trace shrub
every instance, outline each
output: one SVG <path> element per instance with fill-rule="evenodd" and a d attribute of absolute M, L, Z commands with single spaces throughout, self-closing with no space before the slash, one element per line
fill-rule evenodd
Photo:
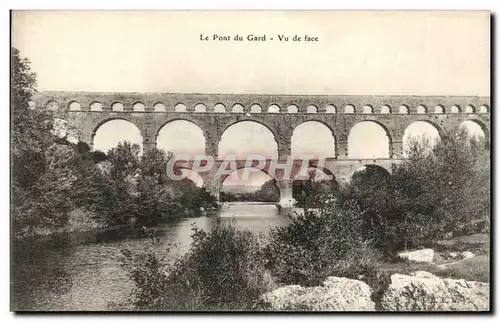
<path fill-rule="evenodd" d="M 269 243 L 265 246 L 265 253 L 267 260 L 267 266 L 280 283 L 289 284 L 299 284 L 305 286 L 319 285 L 328 276 L 333 276 L 353 278 L 357 278 L 362 275 L 369 278 L 378 273 L 376 266 L 380 258 L 378 253 L 372 249 L 370 244 L 362 239 L 362 219 L 358 211 L 352 209 L 340 208 L 335 202 L 327 200 L 317 206 L 317 211 L 308 211 L 303 214 L 294 216 L 288 225 L 271 230 Z"/>
<path fill-rule="evenodd" d="M 194 228 L 193 243 L 189 251 L 170 265 L 165 265 L 152 253 L 140 254 L 124 251 L 124 264 L 136 286 L 132 298 L 136 307 L 140 309 L 161 311 L 170 310 L 247 310 L 252 308 L 253 302 L 270 289 L 272 282 L 269 273 L 265 271 L 258 239 L 255 235 L 248 231 L 241 231 L 230 225 L 225 225 L 218 223 L 210 233 Z"/>

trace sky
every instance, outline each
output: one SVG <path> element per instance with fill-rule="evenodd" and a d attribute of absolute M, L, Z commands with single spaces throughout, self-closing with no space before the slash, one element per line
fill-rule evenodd
<path fill-rule="evenodd" d="M 488 12 L 413 11 L 404 13 L 384 11 L 305 12 L 261 11 L 256 12 L 206 11 L 114 11 L 15 11 L 12 15 L 12 45 L 32 61 L 32 69 L 37 73 L 38 89 L 43 91 L 161 92 L 292 94 L 372 95 L 490 95 L 490 32 Z M 266 128 L 248 121 L 229 128 L 219 146 L 219 154 L 257 152 L 272 155 L 276 153 L 276 142 Z M 162 128 L 157 147 L 176 152 L 193 153 L 205 151 L 201 129 L 188 122 L 173 122 Z M 328 129 L 317 123 L 306 123 L 297 127 L 297 133 L 292 138 L 292 153 L 303 153 L 331 157 L 334 150 L 334 140 Z M 388 157 L 387 136 L 372 123 L 362 123 L 350 135 L 349 157 Z M 141 144 L 140 132 L 129 123 L 117 120 L 102 125 L 95 138 L 95 148 L 105 150 L 125 139 Z M 249 35 L 266 36 L 267 42 L 243 41 L 200 41 L 201 34 L 212 39 L 214 35 L 233 37 L 238 34 L 245 38 Z M 413 134 L 435 135 L 434 129 L 422 124 L 412 126 Z M 293 35 L 319 37 L 317 42 L 292 42 Z M 289 36 L 288 43 L 277 40 L 278 35 Z M 251 184 L 267 179 L 264 174 Z"/>
<path fill-rule="evenodd" d="M 31 61 L 37 73 L 40 90 L 112 91 L 137 92 L 187 92 L 337 94 L 490 95 L 489 12 L 436 12 L 352 11 L 337 12 L 263 11 L 254 12 L 208 11 L 17 11 L 13 13 L 12 42 Z M 262 35 L 276 38 L 279 33 L 290 37 L 309 35 L 318 37 L 319 42 L 248 42 L 200 41 L 200 34 L 209 36 Z"/>

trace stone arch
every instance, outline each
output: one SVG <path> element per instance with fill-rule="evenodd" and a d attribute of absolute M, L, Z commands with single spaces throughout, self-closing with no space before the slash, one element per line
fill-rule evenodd
<path fill-rule="evenodd" d="M 105 151 L 107 147 L 108 149 L 116 146 L 112 144 L 124 141 L 128 141 L 134 144 L 138 144 L 142 150 L 143 142 L 143 134 L 140 129 L 135 123 L 128 119 L 121 117 L 110 117 L 112 118 L 107 118 L 101 121 L 94 126 L 92 133 L 92 147 L 96 150 L 96 139 L 100 139 L 100 131 L 102 132 L 104 129 L 103 138 L 103 142 L 99 141 L 98 145 L 102 145 L 102 148 L 99 150 Z M 106 131 L 110 131 L 121 140 L 109 140 L 109 134 L 106 134 Z M 108 128 L 114 122 L 119 120 L 118 125 L 122 124 L 121 125 L 119 131 L 115 128 Z"/>
<path fill-rule="evenodd" d="M 274 104 L 273 104 L 269 106 L 267 110 L 268 113 L 280 113 L 280 107 L 278 105 Z"/>
<path fill-rule="evenodd" d="M 201 175 L 195 171 L 189 168 L 180 168 L 179 171 L 181 172 L 185 179 L 189 180 L 195 184 L 195 186 L 199 187 L 203 187 L 204 185 L 204 181 Z"/>
<path fill-rule="evenodd" d="M 46 109 L 51 111 L 55 111 L 59 109 L 59 104 L 54 100 L 50 100 L 46 103 L 45 107 Z"/>
<path fill-rule="evenodd" d="M 115 112 L 123 112 L 124 110 L 124 105 L 122 103 L 118 102 L 114 102 L 111 106 L 112 111 Z"/>
<path fill-rule="evenodd" d="M 167 110 L 166 105 L 160 102 L 158 102 L 154 104 L 153 109 L 154 107 L 154 112 L 166 112 Z"/>
<path fill-rule="evenodd" d="M 489 132 L 487 126 L 481 121 L 477 119 L 468 119 L 460 123 L 459 127 L 461 127 L 467 124 L 468 123 L 472 123 L 477 126 L 482 132 L 482 135 L 487 143 L 489 143 Z M 471 133 L 469 134 L 473 134 L 475 133 Z"/>
<path fill-rule="evenodd" d="M 250 113 L 262 113 L 262 107 L 258 104 L 252 104 L 250 107 Z"/>
<path fill-rule="evenodd" d="M 141 102 L 137 102 L 133 104 L 133 112 L 145 112 L 145 108 L 146 108 L 144 104 Z"/>
<path fill-rule="evenodd" d="M 372 114 L 373 112 L 373 107 L 369 105 L 365 105 L 364 107 L 363 105 L 363 114 Z"/>
<path fill-rule="evenodd" d="M 242 113 L 244 112 L 244 108 L 242 104 L 237 103 L 233 105 L 232 109 L 232 113 Z"/>
<path fill-rule="evenodd" d="M 417 114 L 426 114 L 428 111 L 427 107 L 424 105 L 420 105 L 418 106 L 417 107 Z"/>
<path fill-rule="evenodd" d="M 312 104 L 308 105 L 306 109 L 306 113 L 317 113 L 318 111 L 318 110 L 317 106 L 316 106 Z"/>
<path fill-rule="evenodd" d="M 297 206 L 301 206 L 304 200 L 304 196 L 308 194 L 304 190 L 304 185 L 310 184 L 311 180 L 315 185 L 314 189 L 320 189 L 324 188 L 324 191 L 330 193 L 338 188 L 339 184 L 337 178 L 329 169 L 324 167 L 321 168 L 311 164 L 304 170 L 306 171 L 299 172 L 293 177 L 292 188 L 292 197 L 298 202 Z"/>
<path fill-rule="evenodd" d="M 325 113 L 327 113 L 336 114 L 337 110 L 335 106 L 332 104 L 330 104 L 326 106 L 326 110 Z"/>
<path fill-rule="evenodd" d="M 444 112 L 444 107 L 442 105 L 439 105 L 435 106 L 435 108 L 434 113 L 437 114 L 443 114 Z"/>
<path fill-rule="evenodd" d="M 409 107 L 405 105 L 401 105 L 399 108 L 399 114 L 409 114 Z"/>
<path fill-rule="evenodd" d="M 307 120 L 295 126 L 295 127 L 292 133 L 291 140 L 291 155 L 295 157 L 310 155 L 315 159 L 320 158 L 336 158 L 336 139 L 332 128 L 327 124 L 321 121 L 315 120 Z M 309 127 L 311 126 L 316 126 L 316 128 Z"/>
<path fill-rule="evenodd" d="M 479 111 L 481 113 L 488 113 L 489 111 L 489 106 L 485 105 L 481 105 Z"/>
<path fill-rule="evenodd" d="M 214 105 L 214 112 L 217 113 L 224 113 L 226 112 L 226 108 L 224 104 L 220 103 L 218 103 Z"/>
<path fill-rule="evenodd" d="M 438 133 L 440 138 L 443 137 L 443 131 L 441 127 L 437 124 L 434 122 L 430 120 L 417 120 L 412 122 L 405 128 L 405 132 L 412 124 L 419 122 L 422 122 L 427 123 L 433 127 L 435 128 Z"/>
<path fill-rule="evenodd" d="M 382 114 L 391 114 L 391 109 L 389 105 L 385 105 L 381 106 L 380 114 L 381 113 Z"/>
<path fill-rule="evenodd" d="M 450 110 L 451 113 L 460 113 L 461 111 L 460 106 L 458 105 L 453 105 Z"/>
<path fill-rule="evenodd" d="M 261 184 L 259 188 L 260 189 L 269 182 L 272 187 L 272 194 L 267 196 L 273 196 L 272 202 L 279 202 L 282 196 L 282 192 L 275 178 L 270 175 L 266 169 L 260 169 L 252 167 L 238 166 L 228 174 L 224 174 L 217 178 L 219 186 L 221 187 L 219 193 L 238 194 L 231 190 L 230 186 L 239 185 L 255 185 L 256 182 Z M 219 197 L 223 202 L 228 200 L 219 194 Z"/>
<path fill-rule="evenodd" d="M 292 104 L 288 106 L 287 109 L 287 113 L 298 113 L 299 109 L 297 108 L 299 107 L 293 104 Z"/>
<path fill-rule="evenodd" d="M 438 125 L 431 121 L 427 120 L 418 120 L 411 123 L 405 128 L 404 133 L 402 138 L 403 148 L 403 156 L 406 157 L 408 148 L 410 148 L 411 144 L 415 140 L 419 141 L 423 139 L 427 141 L 430 145 L 429 147 L 434 146 L 441 138 L 443 134 L 442 129 Z M 416 131 L 416 135 L 411 132 Z"/>
<path fill-rule="evenodd" d="M 174 111 L 177 112 L 186 112 L 187 110 L 187 108 L 185 104 L 181 103 L 177 103 L 174 107 Z"/>
<path fill-rule="evenodd" d="M 162 149 L 168 152 L 187 154 L 191 155 L 198 154 L 205 155 L 205 145 L 206 139 L 205 134 L 201 126 L 195 121 L 191 119 L 176 117 L 177 118 L 170 119 L 161 125 L 157 130 L 155 134 L 155 142 L 158 149 Z M 168 139 L 173 137 L 175 139 Z"/>
<path fill-rule="evenodd" d="M 270 125 L 255 119 L 246 119 L 233 122 L 224 127 L 221 133 L 220 140 L 218 146 L 218 154 L 221 159 L 228 154 L 236 154 L 237 157 L 243 157 L 243 159 L 249 154 L 256 154 L 264 156 L 267 158 L 273 158 L 278 156 L 280 144 L 275 133 Z M 237 130 L 238 126 L 244 125 L 248 128 L 239 132 Z M 231 132 L 236 130 L 238 134 L 231 134 Z"/>
<path fill-rule="evenodd" d="M 370 159 L 373 158 L 390 158 L 392 154 L 391 150 L 392 142 L 392 137 L 387 127 L 383 124 L 377 121 L 371 120 L 365 120 L 355 124 L 349 131 L 347 142 L 348 142 L 348 158 Z M 362 127 L 366 128 L 364 131 Z"/>
<path fill-rule="evenodd" d="M 103 107 L 102 103 L 98 101 L 95 101 L 90 104 L 90 111 L 102 111 L 102 107 Z"/>
<path fill-rule="evenodd" d="M 194 106 L 194 112 L 203 112 L 201 113 L 207 112 L 207 109 L 205 105 L 201 103 L 199 103 Z"/>
<path fill-rule="evenodd" d="M 68 109 L 71 111 L 79 111 L 81 110 L 81 106 L 79 102 L 77 101 L 71 101 L 68 105 Z"/>
<path fill-rule="evenodd" d="M 470 104 L 466 106 L 466 108 L 465 112 L 468 113 L 475 113 L 475 107 L 472 105 Z"/>
<path fill-rule="evenodd" d="M 351 180 L 356 178 L 356 176 L 361 174 L 380 175 L 387 177 L 388 177 L 392 176 L 388 169 L 382 166 L 373 164 L 367 164 L 358 168 L 353 172 L 351 176 Z"/>
<path fill-rule="evenodd" d="M 347 114 L 352 114 L 356 113 L 356 111 L 355 106 L 351 104 L 346 104 L 348 105 L 345 105 L 344 109 L 344 113 Z"/>

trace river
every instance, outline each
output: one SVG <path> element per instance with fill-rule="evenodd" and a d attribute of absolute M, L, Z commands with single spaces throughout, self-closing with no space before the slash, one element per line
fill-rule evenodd
<path fill-rule="evenodd" d="M 72 245 L 49 242 L 24 245 L 23 250 L 16 250 L 15 259 L 13 264 L 12 309 L 19 311 L 76 311 L 100 311 L 113 310 L 115 305 L 125 304 L 133 286 L 124 269 L 120 267 L 121 249 L 140 250 L 153 249 L 157 254 L 167 260 L 186 251 L 189 247 L 193 226 L 209 231 L 216 223 L 217 215 L 192 218 L 186 218 L 174 223 L 157 226 L 159 243 L 153 247 L 151 240 L 140 236 L 140 229 L 117 233 L 111 233 L 97 240 L 78 245 Z M 236 227 L 267 235 L 271 227 L 286 225 L 289 220 L 284 213 L 280 213 L 273 203 L 242 202 L 240 203 L 229 203 L 228 207 L 221 209 L 218 215 L 223 223 L 231 222 Z"/>

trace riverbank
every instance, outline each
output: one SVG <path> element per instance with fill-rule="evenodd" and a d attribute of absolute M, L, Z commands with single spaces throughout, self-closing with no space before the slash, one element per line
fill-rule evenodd
<path fill-rule="evenodd" d="M 154 243 L 142 234 L 142 227 L 131 228 L 127 225 L 101 229 L 91 232 L 80 232 L 69 235 L 64 234 L 58 239 L 52 235 L 40 238 L 41 242 L 33 242 L 32 238 L 17 242 L 16 249 L 13 248 L 12 268 L 13 274 L 12 309 L 19 311 L 113 311 L 131 308 L 127 303 L 127 299 L 134 287 L 126 272 L 120 265 L 120 261 L 123 257 L 122 250 L 129 250 L 144 253 L 152 249 L 157 256 L 167 263 L 186 252 L 192 243 L 192 228 L 197 227 L 209 233 L 219 221 L 234 224 L 240 229 L 249 229 L 258 234 L 267 235 L 270 228 L 287 224 L 288 220 L 286 216 L 280 215 L 274 204 L 234 203 L 229 208 L 221 209 L 219 215 L 185 218 L 155 227 L 159 241 Z"/>

